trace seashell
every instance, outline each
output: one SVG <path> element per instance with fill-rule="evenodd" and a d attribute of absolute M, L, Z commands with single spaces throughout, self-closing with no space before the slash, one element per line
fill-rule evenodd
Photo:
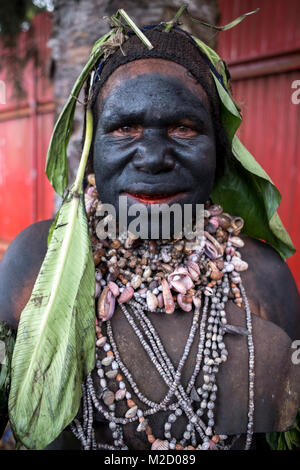
<path fill-rule="evenodd" d="M 138 432 L 146 431 L 146 429 L 148 426 L 148 421 L 147 419 L 143 419 L 139 424 L 136 430 Z"/>
<path fill-rule="evenodd" d="M 118 370 L 110 370 L 105 373 L 106 377 L 110 379 L 114 379 L 118 373 Z"/>
<path fill-rule="evenodd" d="M 101 270 L 96 268 L 95 271 L 95 280 L 98 281 L 102 280 L 102 276 L 103 278 L 101 271 Z"/>
<path fill-rule="evenodd" d="M 95 174 L 93 173 L 92 173 L 88 175 L 87 178 L 87 179 L 90 185 L 91 184 L 92 186 L 96 186 L 95 178 Z"/>
<path fill-rule="evenodd" d="M 154 312 L 156 309 L 158 305 L 158 301 L 157 298 L 152 292 L 148 291 L 147 292 L 146 300 L 147 302 L 147 306 L 149 310 L 149 311 Z"/>
<path fill-rule="evenodd" d="M 195 296 L 193 296 L 193 302 L 196 308 L 200 308 L 201 306 L 201 299 L 199 297 Z"/>
<path fill-rule="evenodd" d="M 98 301 L 97 309 L 98 317 L 101 321 L 106 321 L 110 319 L 113 315 L 115 308 L 115 298 L 112 293 L 108 287 L 109 286 L 105 286 L 103 289 Z"/>
<path fill-rule="evenodd" d="M 216 216 L 222 214 L 223 209 L 222 208 L 220 205 L 213 205 L 208 208 L 210 209 L 208 209 L 211 216 Z"/>
<path fill-rule="evenodd" d="M 91 198 L 95 199 L 96 194 L 95 191 L 96 190 L 95 186 L 92 186 L 88 188 L 85 194 L 86 195 L 90 196 Z"/>
<path fill-rule="evenodd" d="M 235 235 L 238 235 L 241 231 L 244 225 L 244 220 L 240 217 L 234 217 L 234 219 L 232 221 L 231 228 L 232 226 L 234 236 Z"/>
<path fill-rule="evenodd" d="M 222 279 L 223 275 L 223 273 L 217 268 L 216 264 L 211 261 L 210 260 L 209 265 L 211 269 L 211 273 L 210 275 L 211 279 L 215 280 L 219 280 Z"/>
<path fill-rule="evenodd" d="M 103 394 L 102 398 L 105 404 L 105 405 L 109 406 L 113 404 L 115 399 L 115 396 L 113 392 L 109 390 L 106 390 Z"/>
<path fill-rule="evenodd" d="M 114 297 L 118 297 L 120 295 L 120 291 L 118 286 L 115 282 L 111 281 L 109 281 L 108 284 L 108 286 L 111 292 L 113 293 Z"/>
<path fill-rule="evenodd" d="M 126 266 L 126 259 L 123 257 L 121 257 L 118 262 L 118 264 L 117 262 L 118 267 L 123 268 Z"/>
<path fill-rule="evenodd" d="M 165 440 L 165 441 L 158 439 L 157 439 L 152 443 L 151 450 L 169 450 L 169 442 Z"/>
<path fill-rule="evenodd" d="M 178 304 L 184 311 L 188 312 L 192 310 L 192 303 L 188 303 L 184 301 L 184 297 L 183 294 L 179 293 L 177 296 L 177 300 Z"/>
<path fill-rule="evenodd" d="M 128 264 L 130 268 L 134 268 L 136 265 L 138 260 L 136 256 L 134 256 L 129 262 L 129 264 Z"/>
<path fill-rule="evenodd" d="M 106 366 L 110 366 L 114 359 L 114 358 L 111 354 L 110 356 L 106 356 L 101 362 L 102 365 Z"/>
<path fill-rule="evenodd" d="M 204 295 L 209 296 L 211 296 L 213 293 L 213 291 L 211 287 L 206 287 L 204 291 Z"/>
<path fill-rule="evenodd" d="M 87 214 L 91 214 L 90 213 L 93 207 L 94 199 L 92 198 L 87 194 L 85 194 L 84 203 L 85 203 L 85 207 Z"/>
<path fill-rule="evenodd" d="M 137 410 L 138 409 L 137 405 L 136 405 L 132 407 L 126 412 L 125 417 L 126 418 L 132 418 L 136 416 Z"/>
<path fill-rule="evenodd" d="M 171 261 L 171 257 L 169 253 L 165 250 L 163 249 L 161 252 L 161 256 L 164 263 L 169 263 Z"/>
<path fill-rule="evenodd" d="M 171 274 L 173 271 L 172 265 L 171 267 L 169 264 L 162 264 L 161 267 L 163 270 L 164 271 L 169 274 Z"/>
<path fill-rule="evenodd" d="M 126 390 L 124 389 L 119 389 L 115 394 L 115 400 L 118 401 L 119 401 L 125 398 L 126 392 Z"/>
<path fill-rule="evenodd" d="M 198 264 L 193 261 L 188 261 L 187 266 L 188 264 L 188 270 L 190 275 L 192 279 L 192 280 L 196 281 L 199 279 L 200 271 Z"/>
<path fill-rule="evenodd" d="M 215 263 L 218 269 L 221 270 L 224 268 L 224 261 L 220 259 L 216 260 L 215 259 Z"/>
<path fill-rule="evenodd" d="M 163 308 L 164 304 L 163 294 L 161 293 L 159 293 L 157 297 L 158 305 L 159 308 Z"/>
<path fill-rule="evenodd" d="M 236 236 L 233 236 L 229 238 L 229 240 L 234 247 L 240 247 L 238 248 L 244 247 L 244 242 L 241 238 Z"/>
<path fill-rule="evenodd" d="M 95 299 L 99 297 L 101 292 L 101 284 L 98 282 L 96 282 L 95 288 L 95 292 L 94 297 Z"/>
<path fill-rule="evenodd" d="M 102 337 L 97 339 L 96 344 L 97 347 L 103 347 L 106 342 L 107 342 L 107 338 L 106 336 L 102 336 Z"/>
<path fill-rule="evenodd" d="M 121 244 L 121 242 L 117 239 L 116 239 L 112 241 L 111 246 L 113 249 L 117 249 L 120 248 Z"/>
<path fill-rule="evenodd" d="M 191 261 L 195 263 L 198 263 L 200 260 L 200 256 L 201 256 L 200 252 L 196 253 L 192 253 L 194 254 L 188 256 L 188 264 L 189 262 L 190 261 Z"/>
<path fill-rule="evenodd" d="M 248 269 L 248 263 L 242 260 L 238 257 L 237 256 L 233 256 L 231 262 L 233 265 L 236 271 L 241 272 L 239 271 L 244 271 Z"/>
<path fill-rule="evenodd" d="M 172 288 L 176 291 L 182 294 L 186 294 L 187 290 L 187 289 L 184 284 L 181 280 L 174 280 L 170 282 Z"/>
<path fill-rule="evenodd" d="M 207 241 L 206 241 L 205 245 L 204 252 L 210 259 L 215 260 L 218 256 L 218 252 L 216 248 L 211 242 Z"/>
<path fill-rule="evenodd" d="M 130 283 L 133 288 L 133 289 L 137 289 L 141 284 L 142 283 L 142 279 L 140 275 L 134 275 L 131 280 Z"/>
<path fill-rule="evenodd" d="M 230 247 L 226 247 L 225 252 L 227 255 L 234 256 L 235 252 L 235 248 L 232 246 L 228 246 Z"/>
<path fill-rule="evenodd" d="M 180 293 L 185 294 L 187 290 L 195 286 L 191 278 L 190 274 L 187 269 L 183 267 L 180 267 L 176 269 L 168 276 L 168 281 L 171 285 L 173 289 Z M 180 280 L 178 280 L 178 276 L 180 276 Z"/>
<path fill-rule="evenodd" d="M 210 234 L 208 232 L 204 231 L 204 234 L 207 239 L 214 245 L 217 250 L 218 254 L 218 257 L 223 256 L 224 251 L 224 247 Z M 207 244 L 207 241 L 206 242 Z"/>
<path fill-rule="evenodd" d="M 217 230 L 218 226 L 219 228 L 220 223 L 218 217 L 214 216 L 215 217 L 211 217 L 209 221 L 209 223 L 215 226 Z"/>
<path fill-rule="evenodd" d="M 118 302 L 121 303 L 125 303 L 129 301 L 133 296 L 134 294 L 134 289 L 130 286 L 127 287 L 126 286 L 118 299 Z"/>
<path fill-rule="evenodd" d="M 124 244 L 124 248 L 127 250 L 131 248 L 137 238 L 137 236 L 131 233 L 129 233 L 128 237 L 125 241 Z"/>
<path fill-rule="evenodd" d="M 163 299 L 164 301 L 165 311 L 168 315 L 169 314 L 173 313 L 175 309 L 175 305 L 171 292 L 168 282 L 164 279 L 161 280 Z"/>
<path fill-rule="evenodd" d="M 219 222 L 221 227 L 226 230 L 230 227 L 232 221 L 232 217 L 227 213 L 223 213 L 217 218 L 219 218 Z"/>
<path fill-rule="evenodd" d="M 149 251 L 152 255 L 156 254 L 157 250 L 157 244 L 154 240 L 150 240 L 149 243 Z"/>
<path fill-rule="evenodd" d="M 148 265 L 144 271 L 143 276 L 146 280 L 147 279 L 151 276 L 152 272 L 151 268 Z"/>

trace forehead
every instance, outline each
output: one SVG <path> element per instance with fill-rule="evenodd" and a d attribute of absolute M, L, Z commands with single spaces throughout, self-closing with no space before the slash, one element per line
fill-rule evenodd
<path fill-rule="evenodd" d="M 187 69 L 179 64 L 168 60 L 156 58 L 152 58 L 150 59 L 142 59 L 133 61 L 123 65 L 116 69 L 110 76 L 102 88 L 98 96 L 96 104 L 99 110 L 108 97 L 117 93 L 117 90 L 125 89 L 124 85 L 128 80 L 140 77 L 139 81 L 142 82 L 141 77 L 149 75 L 154 75 L 158 76 L 162 79 L 168 77 L 173 79 L 184 88 L 188 90 L 200 100 L 208 111 L 210 109 L 209 102 L 207 95 L 200 83 L 195 78 Z"/>

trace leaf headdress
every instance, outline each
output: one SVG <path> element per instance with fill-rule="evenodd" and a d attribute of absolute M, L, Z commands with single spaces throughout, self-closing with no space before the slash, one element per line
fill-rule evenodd
<path fill-rule="evenodd" d="M 81 396 L 81 383 L 94 366 L 95 353 L 94 304 L 94 268 L 86 214 L 84 208 L 82 183 L 91 143 L 93 126 L 91 109 L 87 105 L 85 142 L 75 183 L 67 191 L 68 177 L 67 148 L 71 133 L 76 103 L 81 89 L 102 56 L 106 57 L 126 39 L 126 28 L 122 22 L 123 19 L 149 49 L 153 46 L 122 9 L 111 18 L 114 27 L 95 43 L 88 60 L 76 82 L 54 128 L 47 156 L 46 173 L 56 192 L 63 197 L 63 203 L 50 230 L 48 249 L 29 301 L 21 315 L 11 368 L 12 372 L 9 400 L 9 417 L 16 439 L 29 449 L 42 449 L 52 442 L 75 417 L 79 409 Z M 212 194 L 213 201 L 222 205 L 226 211 L 242 216 L 245 221 L 245 234 L 268 241 L 284 258 L 294 252 L 292 243 L 279 218 L 276 211 L 280 201 L 280 194 L 268 176 L 235 135 L 241 121 L 239 111 L 230 94 L 225 66 L 216 53 L 197 38 L 192 38 L 210 61 L 212 74 L 221 103 L 221 118 L 235 158 L 226 164 L 224 172 L 215 182 Z M 177 17 L 174 22 L 166 25 L 166 32 L 173 28 Z M 234 23 L 241 21 L 241 16 Z"/>

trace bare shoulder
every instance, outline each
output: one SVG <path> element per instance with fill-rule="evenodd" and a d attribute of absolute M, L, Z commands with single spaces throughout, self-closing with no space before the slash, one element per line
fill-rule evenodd
<path fill-rule="evenodd" d="M 47 220 L 33 224 L 23 230 L 13 241 L 8 248 L 1 261 L 0 266 L 0 320 L 5 321 L 15 329 L 17 328 L 20 315 L 30 297 L 35 281 L 47 250 L 47 237 L 52 220 Z"/>
<path fill-rule="evenodd" d="M 249 300 L 252 312 L 267 320 L 271 321 L 279 326 L 293 339 L 300 338 L 300 304 L 298 291 L 293 277 L 287 264 L 271 246 L 258 240 L 243 236 L 246 245 L 241 250 L 243 258 L 248 262 L 249 268 L 243 275 L 244 283 Z"/>

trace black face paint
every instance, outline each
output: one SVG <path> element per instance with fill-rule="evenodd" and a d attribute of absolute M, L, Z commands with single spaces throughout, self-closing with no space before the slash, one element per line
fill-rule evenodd
<path fill-rule="evenodd" d="M 214 179 L 216 160 L 215 138 L 211 116 L 204 105 L 201 97 L 194 94 L 178 79 L 163 74 L 154 73 L 125 80 L 122 84 L 113 88 L 103 102 L 96 130 L 94 144 L 94 167 L 97 189 L 102 202 L 113 204 L 118 214 L 118 199 L 120 195 L 129 195 L 129 205 L 136 202 L 152 203 L 157 202 L 178 203 L 182 206 L 188 204 L 204 203 L 209 197 Z M 169 130 L 183 125 L 192 129 L 192 137 L 186 138 L 184 128 L 173 133 Z M 132 127 L 142 130 L 135 135 L 126 133 L 126 129 Z M 122 133 L 117 131 L 123 127 Z"/>

